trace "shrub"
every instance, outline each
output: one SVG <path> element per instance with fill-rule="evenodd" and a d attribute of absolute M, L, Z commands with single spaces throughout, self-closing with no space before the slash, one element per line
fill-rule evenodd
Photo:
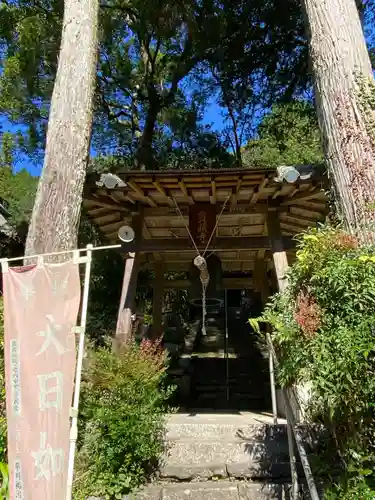
<path fill-rule="evenodd" d="M 360 246 L 356 238 L 340 230 L 324 227 L 311 230 L 300 237 L 296 261 L 289 274 L 289 285 L 285 294 L 275 296 L 268 305 L 261 319 L 271 324 L 274 333 L 273 340 L 280 360 L 279 381 L 283 386 L 308 382 L 312 389 L 312 397 L 309 403 L 311 418 L 323 422 L 330 432 L 334 449 L 331 454 L 337 453 L 343 474 L 343 482 L 331 495 L 338 494 L 337 498 L 374 498 L 358 492 L 371 487 L 375 461 L 375 427 L 374 422 L 375 384 L 375 263 L 374 248 Z M 350 496 L 350 491 L 357 491 L 359 496 Z"/>
<path fill-rule="evenodd" d="M 346 486 L 336 485 L 327 491 L 325 495 L 325 500 L 375 500 L 375 493 L 366 483 L 362 478 L 355 478 Z"/>
<path fill-rule="evenodd" d="M 107 348 L 102 348 L 89 352 L 83 380 L 81 401 L 79 450 L 77 458 L 75 489 L 77 498 L 83 498 L 89 495 L 105 496 L 105 498 L 119 498 L 144 482 L 157 466 L 159 458 L 163 451 L 164 423 L 164 415 L 168 409 L 167 402 L 173 389 L 165 387 L 166 371 L 166 357 L 159 344 L 145 341 L 139 346 L 134 344 L 126 346 L 121 352 L 114 354 Z"/>

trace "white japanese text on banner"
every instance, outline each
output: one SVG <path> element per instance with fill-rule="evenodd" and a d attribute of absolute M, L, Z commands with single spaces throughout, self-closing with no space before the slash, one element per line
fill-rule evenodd
<path fill-rule="evenodd" d="M 76 356 L 74 328 L 76 324 L 80 302 L 80 283 L 78 263 L 44 264 L 39 261 L 39 265 L 3 269 L 6 388 L 8 435 L 8 455 L 10 475 L 10 500 L 57 500 L 65 498 L 66 490 L 70 424 L 69 417 L 73 391 Z"/>

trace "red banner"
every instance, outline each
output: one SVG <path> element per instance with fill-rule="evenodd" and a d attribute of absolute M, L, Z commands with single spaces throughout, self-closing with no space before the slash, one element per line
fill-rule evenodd
<path fill-rule="evenodd" d="M 210 239 L 215 227 L 216 221 L 216 206 L 211 204 L 193 204 L 189 209 L 189 228 L 193 238 L 199 248 L 206 246 Z M 211 240 L 211 245 L 215 240 L 215 236 L 214 234 Z"/>
<path fill-rule="evenodd" d="M 65 500 L 66 491 L 70 425 L 70 410 L 72 401 L 76 355 L 74 329 L 77 319 L 80 301 L 80 284 L 78 264 L 68 263 L 50 265 L 41 263 L 36 266 L 4 269 L 3 274 L 6 390 L 8 436 L 8 456 L 10 475 L 10 500 Z"/>

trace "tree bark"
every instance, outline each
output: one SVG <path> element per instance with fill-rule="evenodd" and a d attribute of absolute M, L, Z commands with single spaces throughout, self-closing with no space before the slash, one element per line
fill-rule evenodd
<path fill-rule="evenodd" d="M 375 164 L 374 112 L 366 98 L 371 92 L 375 93 L 374 81 L 369 57 L 355 0 L 303 0 L 309 34 L 310 54 L 314 77 L 317 110 L 327 164 L 341 216 L 347 228 L 363 237 L 373 239 L 374 230 Z"/>
<path fill-rule="evenodd" d="M 160 110 L 160 105 L 157 96 L 152 100 L 150 100 L 149 109 L 148 109 L 144 128 L 136 154 L 136 159 L 137 165 L 140 169 L 149 170 L 156 168 L 156 164 L 153 152 L 153 140 L 156 123 L 158 114 Z"/>
<path fill-rule="evenodd" d="M 65 0 L 62 38 L 57 73 L 51 102 L 43 170 L 40 178 L 26 245 L 25 255 L 62 251 L 76 248 L 84 183 L 92 130 L 93 102 L 96 76 L 98 16 L 99 6 L 98 0 Z"/>
<path fill-rule="evenodd" d="M 227 105 L 228 109 L 228 112 L 232 122 L 232 127 L 235 144 L 235 151 L 237 167 L 242 169 L 243 164 L 242 160 L 241 143 L 239 139 L 237 128 L 237 123 L 233 110 L 230 105 L 230 104 Z"/>

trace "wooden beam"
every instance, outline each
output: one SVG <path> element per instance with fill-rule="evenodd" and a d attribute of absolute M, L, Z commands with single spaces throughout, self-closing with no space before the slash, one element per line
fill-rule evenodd
<path fill-rule="evenodd" d="M 291 198 L 294 197 L 299 190 L 299 186 L 295 187 L 294 187 L 291 192 L 287 195 L 287 198 Z"/>
<path fill-rule="evenodd" d="M 120 229 L 125 224 L 124 220 L 120 219 L 119 220 L 103 225 L 100 226 L 100 230 L 107 234 L 112 234 Z"/>
<path fill-rule="evenodd" d="M 259 203 L 251 205 L 248 203 L 238 203 L 234 206 L 227 204 L 222 215 L 232 215 L 266 214 L 268 211 L 268 203 Z M 153 208 L 147 207 L 144 208 L 144 216 L 148 218 L 162 216 L 175 217 L 173 216 L 179 217 L 176 208 L 170 207 L 159 207 L 161 206 Z M 188 216 L 189 210 L 189 206 L 185 205 L 179 205 L 181 212 L 184 216 Z M 223 203 L 216 203 L 216 211 L 219 215 L 222 209 Z M 282 212 L 288 212 L 288 206 L 279 210 Z"/>
<path fill-rule="evenodd" d="M 314 198 L 319 195 L 324 194 L 324 192 L 320 187 L 316 188 L 312 191 L 308 190 L 307 192 L 301 192 L 301 193 L 294 196 L 295 197 L 288 198 L 281 202 L 280 206 L 285 206 L 292 205 L 299 201 L 306 201 L 311 199 Z"/>
<path fill-rule="evenodd" d="M 134 207 L 129 206 L 125 203 L 116 203 L 112 201 L 103 201 L 103 199 L 94 197 L 95 196 L 85 196 L 84 200 L 83 198 L 83 203 L 88 202 L 93 204 L 99 207 L 107 208 L 107 209 L 115 211 L 125 212 L 129 213 L 132 210 L 134 210 Z M 87 210 L 90 211 L 90 207 L 87 207 Z"/>
<path fill-rule="evenodd" d="M 143 220 L 142 235 L 143 239 L 151 240 L 152 238 L 152 236 L 146 223 L 143 216 Z M 154 251 L 153 256 L 156 261 L 160 261 L 161 260 L 161 256 L 160 253 Z M 143 215 L 143 211 L 142 209 L 142 213 Z"/>
<path fill-rule="evenodd" d="M 153 338 L 159 338 L 163 332 L 162 330 L 163 326 L 163 316 L 162 312 L 164 295 L 164 265 L 163 261 L 157 261 L 154 266 L 155 272 L 155 278 L 153 282 L 153 319 L 152 330 Z"/>
<path fill-rule="evenodd" d="M 289 225 L 291 226 L 295 226 L 297 230 L 301 232 L 306 230 L 310 227 L 316 227 L 319 221 L 315 219 L 309 219 L 301 217 L 291 214 L 282 214 L 284 215 L 280 218 L 280 222 L 284 222 Z"/>
<path fill-rule="evenodd" d="M 159 252 L 173 253 L 190 252 L 194 251 L 194 247 L 189 239 L 183 238 L 177 239 L 159 239 L 147 240 L 139 239 L 129 243 L 123 243 L 121 252 L 144 252 L 148 253 Z M 266 236 L 254 236 L 252 237 L 242 237 L 216 238 L 215 244 L 209 247 L 208 251 L 242 250 L 267 249 L 272 248 L 271 239 Z M 295 248 L 295 242 L 289 237 L 282 237 L 283 246 L 287 249 Z M 204 250 L 203 246 L 200 250 Z"/>
<path fill-rule="evenodd" d="M 228 277 L 222 279 L 222 287 L 229 289 L 253 289 L 254 285 L 252 277 L 239 278 L 233 277 Z M 164 289 L 180 289 L 187 290 L 191 285 L 190 280 L 186 279 L 182 279 L 178 280 L 164 280 Z M 152 280 L 144 282 L 145 286 L 152 286 L 155 282 Z"/>
<path fill-rule="evenodd" d="M 135 302 L 135 297 L 136 293 L 138 276 L 140 265 L 140 253 L 129 253 L 129 255 L 125 262 L 124 276 L 120 301 L 114 346 L 116 348 L 130 341 L 132 336 L 132 315 L 134 314 Z M 132 224 L 136 237 L 140 238 L 142 233 L 143 219 L 142 215 L 138 214 L 133 217 Z"/>
<path fill-rule="evenodd" d="M 300 233 L 301 231 L 301 229 L 292 224 L 288 224 L 288 223 L 281 220 L 280 221 L 280 225 L 284 233 L 287 232 L 288 232 L 291 234 L 296 235 Z"/>
<path fill-rule="evenodd" d="M 298 200 L 293 202 L 293 204 L 295 208 L 302 208 L 322 214 L 325 214 L 328 210 L 327 203 L 323 200 L 316 200 L 310 201 Z"/>
<path fill-rule="evenodd" d="M 159 193 L 163 195 L 167 202 L 170 206 L 174 206 L 174 202 L 165 190 L 160 184 L 159 182 L 155 181 L 154 180 L 153 184 Z"/>
<path fill-rule="evenodd" d="M 272 196 L 272 200 L 276 199 L 281 193 L 283 190 L 283 185 L 282 187 L 275 191 L 275 192 Z"/>
<path fill-rule="evenodd" d="M 98 216 L 94 219 L 96 224 L 101 227 L 105 227 L 116 222 L 118 222 L 123 219 L 121 217 L 121 212 L 114 212 L 110 211 L 112 212 L 107 212 L 107 214 Z"/>
<path fill-rule="evenodd" d="M 216 205 L 217 201 L 216 188 L 216 182 L 217 181 L 213 180 L 211 182 L 211 190 L 212 194 L 210 198 L 211 203 L 215 205 Z"/>
<path fill-rule="evenodd" d="M 288 270 L 288 261 L 286 251 L 287 249 L 285 245 L 285 237 L 282 237 L 280 224 L 279 213 L 275 210 L 270 210 L 267 216 L 267 228 L 269 237 L 271 244 L 271 248 L 279 291 L 282 292 L 287 288 L 287 281 L 286 274 Z"/>
<path fill-rule="evenodd" d="M 232 207 L 236 205 L 237 203 L 239 191 L 240 191 L 242 182 L 242 178 L 240 178 L 237 182 L 237 184 L 233 191 L 231 198 L 231 205 Z"/>
<path fill-rule="evenodd" d="M 89 216 L 92 218 L 100 217 L 102 215 L 108 214 L 108 208 L 104 207 L 96 208 L 92 208 L 86 207 L 86 210 Z"/>
<path fill-rule="evenodd" d="M 319 211 L 311 210 L 305 208 L 297 205 L 293 205 L 295 206 L 289 206 L 288 209 L 289 209 L 288 214 L 289 214 L 294 217 L 298 217 L 302 219 L 308 220 L 312 222 L 323 221 L 326 215 L 327 209 L 326 211 L 324 206 L 323 205 L 323 209 Z"/>
<path fill-rule="evenodd" d="M 189 193 L 187 189 L 183 180 L 182 180 L 178 182 L 178 184 L 182 193 L 185 195 L 183 196 L 190 197 Z"/>
<path fill-rule="evenodd" d="M 151 207 L 157 207 L 157 204 L 141 189 L 135 181 L 126 181 L 126 184 L 135 192 L 146 199 L 148 203 Z"/>
<path fill-rule="evenodd" d="M 250 200 L 250 205 L 254 205 L 258 200 L 259 196 L 260 196 L 261 192 L 268 182 L 269 179 L 266 175 L 265 177 L 262 181 L 259 186 L 255 188 L 254 192 Z"/>

